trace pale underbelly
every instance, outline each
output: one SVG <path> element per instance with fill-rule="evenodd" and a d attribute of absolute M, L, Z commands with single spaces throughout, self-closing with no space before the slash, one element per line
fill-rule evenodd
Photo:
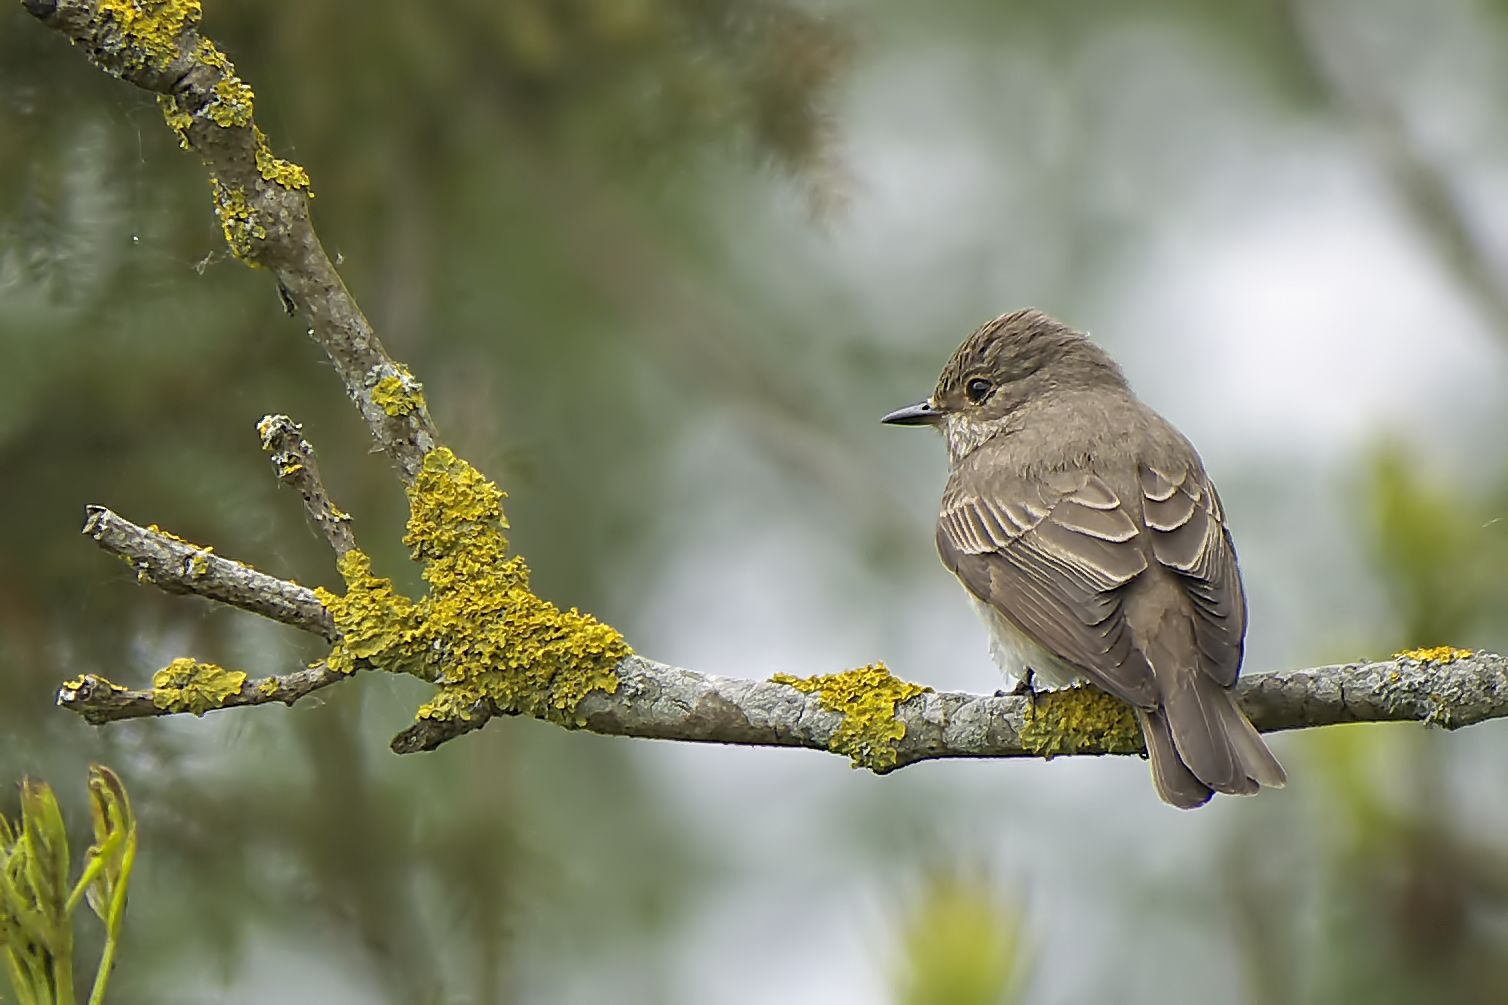
<path fill-rule="evenodd" d="M 1022 632 L 1002 614 L 970 593 L 970 598 L 986 627 L 991 658 L 1012 686 L 1024 678 L 1028 669 L 1032 670 L 1034 687 L 1039 690 L 1048 690 L 1072 686 L 1086 679 L 1081 673 Z"/>

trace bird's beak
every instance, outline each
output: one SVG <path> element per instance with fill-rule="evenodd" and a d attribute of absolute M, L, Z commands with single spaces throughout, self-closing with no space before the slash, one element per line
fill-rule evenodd
<path fill-rule="evenodd" d="M 918 403 L 893 411 L 883 417 L 881 421 L 886 424 L 903 425 L 938 425 L 943 419 L 945 413 L 934 407 L 930 400 L 924 400 Z"/>

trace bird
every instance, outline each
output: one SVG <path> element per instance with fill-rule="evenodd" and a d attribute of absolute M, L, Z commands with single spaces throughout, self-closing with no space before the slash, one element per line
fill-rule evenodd
<path fill-rule="evenodd" d="M 1120 367 L 1088 336 L 1032 307 L 999 316 L 970 333 L 944 367 L 929 398 L 883 416 L 885 424 L 933 426 L 943 433 L 950 473 L 940 503 L 935 539 L 942 563 L 959 580 L 985 620 L 993 659 L 1001 671 L 1033 695 L 1041 682 L 1053 689 L 1090 683 L 1130 705 L 1141 728 L 1155 788 L 1162 801 L 1184 810 L 1206 804 L 1214 793 L 1247 794 L 1286 784 L 1286 772 L 1234 700 L 1248 626 L 1245 593 L 1223 505 L 1196 449 L 1177 429 L 1133 393 Z"/>

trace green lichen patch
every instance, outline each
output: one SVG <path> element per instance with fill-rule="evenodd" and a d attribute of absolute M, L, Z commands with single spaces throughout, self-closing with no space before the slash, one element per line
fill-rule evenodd
<path fill-rule="evenodd" d="M 116 56 L 127 69 L 166 68 L 178 55 L 178 43 L 184 33 L 201 21 L 202 7 L 199 0 L 100 0 L 95 16 L 103 22 L 112 22 L 124 47 Z"/>
<path fill-rule="evenodd" d="M 226 241 L 233 255 L 249 264 L 256 265 L 253 256 L 257 242 L 267 237 L 266 229 L 256 220 L 254 212 L 244 190 L 240 187 L 222 184 L 218 178 L 210 177 L 215 213 L 221 224 Z"/>
<path fill-rule="evenodd" d="M 843 721 L 829 742 L 829 749 L 849 757 L 853 766 L 866 768 L 877 773 L 889 771 L 897 765 L 897 744 L 906 736 L 906 726 L 896 716 L 898 705 L 932 689 L 896 678 L 882 662 L 874 664 L 836 674 L 804 678 L 782 673 L 772 676 L 772 682 L 788 685 L 806 693 L 816 693 L 825 708 L 843 714 Z"/>
<path fill-rule="evenodd" d="M 1469 659 L 1475 655 L 1474 651 L 1467 649 L 1461 649 L 1446 645 L 1405 650 L 1395 654 L 1394 659 L 1406 659 L 1421 663 L 1449 664 L 1464 659 Z"/>
<path fill-rule="evenodd" d="M 576 710 L 587 694 L 617 691 L 616 665 L 632 651 L 618 631 L 575 609 L 563 610 L 530 592 L 528 568 L 521 557 L 509 556 L 501 490 L 449 450 L 441 447 L 429 454 L 409 494 L 411 514 L 405 542 L 422 563 L 429 592 L 416 603 L 396 592 L 391 581 L 373 576 L 369 559 L 359 551 L 348 552 L 339 565 L 348 589 L 342 598 L 320 590 L 320 597 L 344 635 L 330 656 L 330 666 L 347 672 L 362 662 L 439 682 L 437 694 L 417 712 L 419 718 L 470 719 L 483 710 L 526 714 L 569 727 L 582 725 Z"/>
<path fill-rule="evenodd" d="M 422 392 L 422 386 L 407 370 L 400 367 L 400 373 L 381 378 L 373 387 L 371 393 L 373 402 L 389 416 L 396 418 L 424 409 L 426 405 Z"/>
<path fill-rule="evenodd" d="M 189 712 L 199 717 L 211 709 L 223 707 L 226 701 L 240 694 L 247 679 L 246 672 L 228 670 L 217 665 L 180 657 L 153 675 L 153 702 L 159 708 L 173 712 Z"/>
<path fill-rule="evenodd" d="M 1145 749 L 1140 727 L 1130 706 L 1096 687 L 1082 685 L 1062 690 L 1039 693 L 1030 706 L 1026 723 L 1020 734 L 1021 745 L 1034 754 L 1049 759 L 1060 754 L 1089 753 L 1142 753 Z"/>

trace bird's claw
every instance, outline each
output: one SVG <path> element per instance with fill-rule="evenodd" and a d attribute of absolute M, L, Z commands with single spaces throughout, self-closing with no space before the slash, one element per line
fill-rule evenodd
<path fill-rule="evenodd" d="M 1035 673 L 1032 668 L 1027 667 L 1024 674 L 1010 690 L 999 689 L 995 693 L 995 697 L 1025 697 L 1031 710 L 1035 711 L 1037 699 L 1039 692 L 1034 683 Z"/>

